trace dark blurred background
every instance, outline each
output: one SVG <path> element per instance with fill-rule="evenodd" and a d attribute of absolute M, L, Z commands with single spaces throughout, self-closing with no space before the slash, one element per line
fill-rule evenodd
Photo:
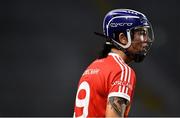
<path fill-rule="evenodd" d="M 153 25 L 156 39 L 150 52 L 150 56 L 147 57 L 143 63 L 137 64 L 132 64 L 137 74 L 137 82 L 135 95 L 130 114 L 130 116 L 180 116 L 180 92 L 180 76 L 179 72 L 180 62 L 180 48 L 179 44 L 180 10 L 180 2 L 177 0 L 169 0 L 167 1 L 161 0 L 78 0 L 28 0 L 20 1 L 16 0 L 6 1 L 1 0 L 0 3 L 0 74 L 0 116 L 72 116 L 73 112 L 74 104 L 78 81 L 84 70 L 98 55 L 103 46 L 104 40 L 94 35 L 94 31 L 102 32 L 102 21 L 106 13 L 110 10 L 118 8 L 128 8 L 140 11 L 147 15 Z"/>

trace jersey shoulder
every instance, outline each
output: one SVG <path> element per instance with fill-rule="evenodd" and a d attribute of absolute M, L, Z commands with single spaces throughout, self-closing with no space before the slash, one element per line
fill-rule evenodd
<path fill-rule="evenodd" d="M 118 65 L 115 61 L 113 57 L 110 55 L 109 54 L 106 58 L 98 59 L 97 59 L 87 68 L 94 68 L 95 67 L 100 69 L 104 71 L 109 71 L 113 70 L 113 71 L 118 69 Z"/>

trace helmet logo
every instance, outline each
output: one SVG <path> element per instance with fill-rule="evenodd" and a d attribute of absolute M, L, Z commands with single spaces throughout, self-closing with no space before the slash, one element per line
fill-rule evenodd
<path fill-rule="evenodd" d="M 125 26 L 132 26 L 134 24 L 132 23 L 110 23 L 111 28 L 112 27 Z"/>

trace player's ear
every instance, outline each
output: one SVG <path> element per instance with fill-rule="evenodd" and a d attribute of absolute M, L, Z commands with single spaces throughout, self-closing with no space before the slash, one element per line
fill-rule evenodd
<path fill-rule="evenodd" d="M 126 45 L 128 41 L 127 42 L 127 38 L 124 33 L 120 33 L 119 36 L 119 42 L 124 45 Z"/>

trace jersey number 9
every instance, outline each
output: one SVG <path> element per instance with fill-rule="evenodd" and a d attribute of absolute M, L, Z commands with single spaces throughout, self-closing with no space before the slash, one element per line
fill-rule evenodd
<path fill-rule="evenodd" d="M 86 118 L 88 115 L 88 110 L 90 95 L 90 89 L 89 84 L 85 81 L 83 82 L 79 85 L 79 86 L 76 96 L 76 100 L 75 102 L 76 106 L 75 107 L 75 111 L 77 112 L 76 108 L 77 109 L 80 109 L 82 110 L 78 110 L 78 112 L 79 113 L 76 113 L 74 113 L 74 117 L 82 118 Z M 80 114 L 79 112 L 81 112 Z"/>

